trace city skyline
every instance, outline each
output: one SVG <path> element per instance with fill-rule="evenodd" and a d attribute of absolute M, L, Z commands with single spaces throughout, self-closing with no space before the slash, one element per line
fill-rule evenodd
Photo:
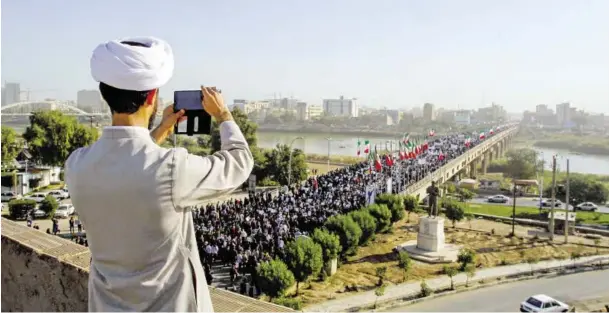
<path fill-rule="evenodd" d="M 2 18 L 2 81 L 21 83 L 22 89 L 55 91 L 34 93 L 32 98 L 74 99 L 79 90 L 96 89 L 96 84 L 90 76 L 88 62 L 92 50 L 99 42 L 131 35 L 154 35 L 167 40 L 173 47 L 176 57 L 176 69 L 173 80 L 160 91 L 164 99 L 171 99 L 172 90 L 197 88 L 200 83 L 222 86 L 228 104 L 235 99 L 271 99 L 275 97 L 293 97 L 312 104 L 321 104 L 323 99 L 335 99 L 342 95 L 349 98 L 357 98 L 362 107 L 386 107 L 390 109 L 410 109 L 428 102 L 447 109 L 473 109 L 497 103 L 514 112 L 530 110 L 537 104 L 555 105 L 564 102 L 589 112 L 606 113 L 609 102 L 609 22 L 602 18 L 609 6 L 607 1 L 514 1 L 499 3 L 470 0 L 457 3 L 446 1 L 389 1 L 371 8 L 363 1 L 298 4 L 269 1 L 254 4 L 243 1 L 223 3 L 185 1 L 178 6 L 158 1 L 120 3 L 114 0 L 102 3 L 72 3 L 68 8 L 26 0 L 3 3 Z M 133 10 L 147 14 L 152 21 L 179 20 L 179 23 L 133 23 Z M 205 9 L 205 19 L 197 18 L 198 12 Z M 113 16 L 112 25 L 107 24 L 107 16 Z"/>

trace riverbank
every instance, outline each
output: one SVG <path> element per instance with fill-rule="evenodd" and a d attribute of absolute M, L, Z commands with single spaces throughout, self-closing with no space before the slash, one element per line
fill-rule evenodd
<path fill-rule="evenodd" d="M 604 156 L 609 156 L 609 136 L 592 135 L 571 133 L 567 134 L 561 134 L 546 132 L 529 132 L 521 131 L 515 140 L 517 145 L 530 146 L 541 148 L 561 150 L 577 153 Z"/>

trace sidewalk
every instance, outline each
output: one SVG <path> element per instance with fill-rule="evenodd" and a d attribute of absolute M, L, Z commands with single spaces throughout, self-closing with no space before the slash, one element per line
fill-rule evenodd
<path fill-rule="evenodd" d="M 377 299 L 373 290 L 369 291 L 357 293 L 347 296 L 306 307 L 303 311 L 310 312 L 345 312 L 354 307 L 362 307 L 373 305 Z M 527 273 L 531 271 L 531 265 L 526 264 L 519 264 L 482 269 L 477 271 L 474 277 L 470 279 L 470 283 L 475 281 L 495 279 L 499 277 L 503 277 L 523 273 Z M 420 281 L 415 281 L 410 283 L 387 286 L 384 295 L 378 298 L 379 301 L 401 298 L 416 294 L 420 292 Z M 577 264 L 584 264 L 602 260 L 606 262 L 609 261 L 609 256 L 591 256 L 581 258 L 575 262 L 568 260 L 561 261 L 557 260 L 543 261 L 533 265 L 533 270 L 545 269 Z M 436 278 L 425 280 L 429 287 L 433 289 L 440 289 L 450 287 L 450 280 L 447 276 L 443 275 Z M 454 284 L 464 284 L 466 280 L 466 276 L 463 272 L 453 277 Z"/>

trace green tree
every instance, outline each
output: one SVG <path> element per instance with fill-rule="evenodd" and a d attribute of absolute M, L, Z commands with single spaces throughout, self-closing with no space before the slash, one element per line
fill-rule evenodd
<path fill-rule="evenodd" d="M 403 199 L 401 196 L 392 194 L 380 194 L 375 198 L 375 203 L 380 204 L 385 204 L 389 209 L 391 213 L 391 222 L 394 223 L 402 219 L 405 216 Z"/>
<path fill-rule="evenodd" d="M 366 210 L 359 209 L 361 210 L 356 210 L 350 213 L 351 218 L 356 222 L 362 231 L 362 235 L 360 238 L 359 244 L 362 245 L 366 244 L 374 235 L 377 227 L 375 218 Z"/>
<path fill-rule="evenodd" d="M 257 147 L 257 135 L 256 133 L 258 125 L 255 123 L 249 120 L 247 116 L 244 112 L 237 108 L 232 110 L 232 115 L 235 122 L 239 127 L 245 138 L 247 142 L 250 147 Z M 212 123 L 211 140 L 211 144 L 212 152 L 215 152 L 221 150 L 221 146 L 219 125 L 215 121 Z"/>
<path fill-rule="evenodd" d="M 410 222 L 410 214 L 417 211 L 418 209 L 418 201 L 416 197 L 411 195 L 408 195 L 404 197 L 404 207 L 405 209 L 408 213 L 407 218 L 407 222 Z"/>
<path fill-rule="evenodd" d="M 570 203 L 575 205 L 584 202 L 605 203 L 607 200 L 609 195 L 609 191 L 603 182 L 582 176 L 574 175 L 570 179 L 569 183 L 570 193 Z M 556 197 L 566 202 L 566 188 L 556 188 Z M 549 187 L 545 192 L 550 195 L 551 190 Z M 559 185 L 565 185 L 566 181 L 562 180 Z"/>
<path fill-rule="evenodd" d="M 337 258 L 338 254 L 341 252 L 342 248 L 340 244 L 340 239 L 336 234 L 330 233 L 327 229 L 323 228 L 316 228 L 312 236 L 313 240 L 321 246 L 323 254 L 323 259 L 326 264 L 333 259 Z"/>
<path fill-rule="evenodd" d="M 390 229 L 391 225 L 391 212 L 385 204 L 372 204 L 365 208 L 376 220 L 377 232 L 385 232 Z"/>
<path fill-rule="evenodd" d="M 59 205 L 57 201 L 53 196 L 49 195 L 47 195 L 44 200 L 40 203 L 39 209 L 43 211 L 47 214 L 47 216 L 53 217 L 55 212 Z"/>
<path fill-rule="evenodd" d="M 2 165 L 6 167 L 9 163 L 10 165 L 17 156 L 22 148 L 21 142 L 18 139 L 19 137 L 17 133 L 13 128 L 5 126 L 1 126 L 1 157 Z"/>
<path fill-rule="evenodd" d="M 295 279 L 293 273 L 288 268 L 286 264 L 278 259 L 260 263 L 257 268 L 257 274 L 258 284 L 263 293 L 272 298 L 283 296 L 286 290 L 294 284 Z"/>
<path fill-rule="evenodd" d="M 453 266 L 449 265 L 445 265 L 443 268 L 443 273 L 449 277 L 450 281 L 450 289 L 453 290 L 454 290 L 454 282 L 453 277 L 458 273 L 457 269 Z"/>
<path fill-rule="evenodd" d="M 476 259 L 476 254 L 473 250 L 465 248 L 459 251 L 457 260 L 461 265 L 460 270 L 463 271 L 465 270 L 466 266 L 470 264 L 474 264 Z"/>
<path fill-rule="evenodd" d="M 340 243 L 342 247 L 341 255 L 343 256 L 350 255 L 354 254 L 357 250 L 360 238 L 362 235 L 362 231 L 358 224 L 348 215 L 336 215 L 331 217 L 326 221 L 325 226 L 330 232 L 336 234 L 340 239 Z"/>
<path fill-rule="evenodd" d="M 291 270 L 296 280 L 296 294 L 298 294 L 299 288 L 299 284 L 306 281 L 309 277 L 318 275 L 323 265 L 322 247 L 313 241 L 313 239 L 306 237 L 300 237 L 295 240 L 288 243 L 285 250 L 286 255 L 285 259 L 289 269 Z"/>
<path fill-rule="evenodd" d="M 377 286 L 381 286 L 384 285 L 384 279 L 386 278 L 387 268 L 386 266 L 380 266 L 375 269 L 376 277 L 377 275 L 378 281 Z"/>
<path fill-rule="evenodd" d="M 290 153 L 292 153 L 291 160 L 291 172 L 292 170 L 291 182 L 294 183 L 302 181 L 307 178 L 307 167 L 305 153 L 299 149 L 294 149 L 291 151 L 289 145 L 278 144 L 274 149 L 265 151 L 266 165 L 265 172 L 269 178 L 283 185 L 288 185 L 288 174 L 290 159 Z"/>
<path fill-rule="evenodd" d="M 469 264 L 465 267 L 464 271 L 466 275 L 466 282 L 465 287 L 468 287 L 470 279 L 474 277 L 476 272 L 476 267 L 473 265 L 475 264 Z"/>
<path fill-rule="evenodd" d="M 406 281 L 408 272 L 411 270 L 413 264 L 412 260 L 409 255 L 406 251 L 400 251 L 398 254 L 398 266 L 403 272 L 403 278 L 404 282 Z"/>
<path fill-rule="evenodd" d="M 23 137 L 27 142 L 34 161 L 47 165 L 58 166 L 63 166 L 69 155 L 75 150 L 79 148 L 90 144 L 99 137 L 97 131 L 81 124 L 73 117 L 67 116 L 58 111 L 42 111 L 34 112 L 30 117 L 30 125 L 27 127 Z"/>
<path fill-rule="evenodd" d="M 445 210 L 445 214 L 448 219 L 451 220 L 453 228 L 457 227 L 456 226 L 456 222 L 461 221 L 465 216 L 465 212 L 462 204 L 453 200 L 444 199 L 442 202 Z"/>
<path fill-rule="evenodd" d="M 17 199 L 13 199 L 8 204 L 9 214 L 12 219 L 18 219 L 25 218 L 28 212 L 33 212 L 38 204 L 33 200 Z"/>
<path fill-rule="evenodd" d="M 529 179 L 535 177 L 536 172 L 539 168 L 540 162 L 538 159 L 538 154 L 535 150 L 527 148 L 522 148 L 518 149 L 509 150 L 506 155 L 507 159 L 506 168 L 506 173 L 504 173 L 506 176 L 515 179 Z"/>

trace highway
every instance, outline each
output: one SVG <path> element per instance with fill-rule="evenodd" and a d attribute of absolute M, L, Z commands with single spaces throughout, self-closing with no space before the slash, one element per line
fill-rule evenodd
<path fill-rule="evenodd" d="M 524 197 L 520 197 L 516 199 L 516 205 L 522 207 L 530 207 L 539 208 L 539 199 L 537 198 Z M 514 200 L 510 199 L 507 203 L 490 203 L 487 201 L 487 197 L 478 197 L 471 200 L 470 203 L 489 204 L 499 205 L 512 206 Z M 598 205 L 598 212 L 605 213 L 609 213 L 609 207 L 604 206 L 602 205 Z M 569 209 L 573 211 L 573 206 L 569 204 Z M 559 209 L 564 209 L 564 204 Z"/>
<path fill-rule="evenodd" d="M 405 306 L 388 309 L 386 312 L 406 311 L 415 312 L 517 312 L 522 301 L 535 294 L 545 294 L 568 304 L 572 301 L 584 301 L 609 295 L 609 270 L 593 271 L 550 278 L 536 279 L 500 285 L 446 296 Z"/>

